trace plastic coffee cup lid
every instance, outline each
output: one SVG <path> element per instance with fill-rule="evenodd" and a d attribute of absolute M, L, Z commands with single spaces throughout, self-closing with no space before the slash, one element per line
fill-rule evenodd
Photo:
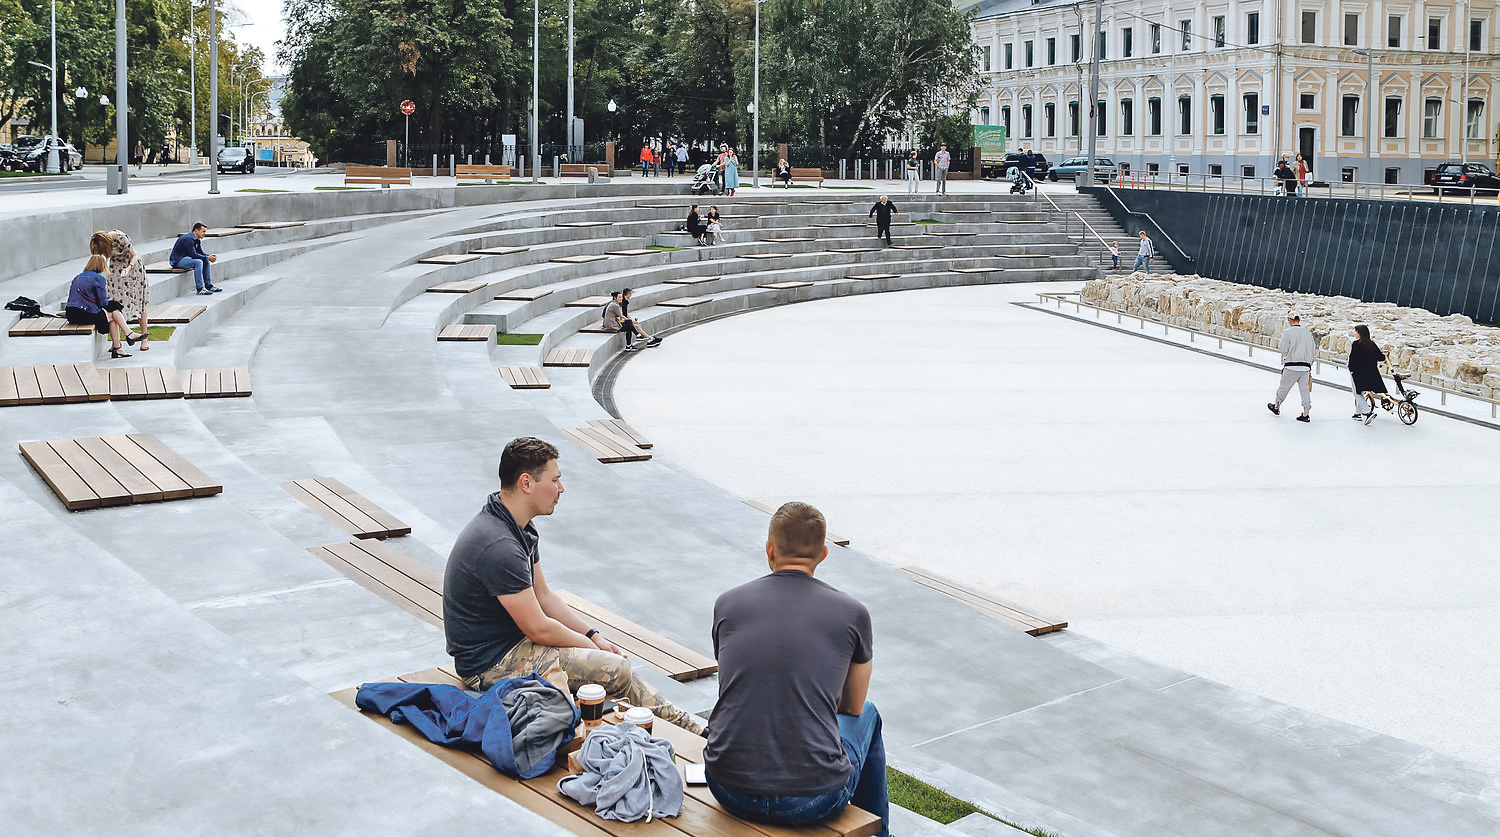
<path fill-rule="evenodd" d="M 641 707 L 634 707 L 626 711 L 625 718 L 625 722 L 640 726 L 651 724 L 655 719 L 654 714 L 648 709 Z"/>
<path fill-rule="evenodd" d="M 604 687 L 598 684 L 585 684 L 578 689 L 577 695 L 579 700 L 590 701 L 600 701 L 604 699 L 606 694 Z"/>

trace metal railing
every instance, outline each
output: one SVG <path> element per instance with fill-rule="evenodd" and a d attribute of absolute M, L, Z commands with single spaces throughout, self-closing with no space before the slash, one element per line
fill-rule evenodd
<path fill-rule="evenodd" d="M 1187 332 L 1190 343 L 1195 343 L 1197 335 L 1217 340 L 1219 349 L 1223 350 L 1225 342 L 1247 348 L 1247 357 L 1253 358 L 1256 348 L 1279 357 L 1281 351 L 1274 346 L 1261 345 L 1230 335 L 1209 332 L 1203 328 L 1171 324 L 1159 317 L 1133 313 L 1123 308 L 1106 307 L 1083 301 L 1079 293 L 1037 292 L 1038 304 L 1054 303 L 1060 310 L 1064 304 L 1072 305 L 1079 314 L 1085 307 L 1095 312 L 1097 320 L 1105 313 L 1114 313 L 1119 324 L 1126 317 L 1139 320 L 1141 331 L 1145 331 L 1148 322 L 1163 327 L 1163 335 L 1169 335 L 1172 329 Z M 1408 382 L 1438 392 L 1440 396 L 1440 405 L 1446 406 L 1448 395 L 1490 405 L 1490 419 L 1500 418 L 1500 400 L 1463 387 L 1450 387 L 1430 380 L 1418 381 L 1414 375 Z M 1312 373 L 1318 375 L 1323 364 L 1346 369 L 1345 360 L 1332 352 L 1319 348 Z"/>
<path fill-rule="evenodd" d="M 1127 205 L 1114 188 L 1106 183 L 1102 188 L 1116 201 L 1124 212 L 1141 220 L 1152 228 L 1162 240 L 1172 248 L 1183 263 L 1191 267 L 1196 273 L 1196 259 L 1185 251 L 1149 213 L 1134 211 Z"/>
<path fill-rule="evenodd" d="M 1080 213 L 1063 209 L 1048 195 L 1037 187 L 1033 192 L 1034 196 L 1040 196 L 1050 207 L 1050 211 L 1061 216 L 1065 234 L 1072 240 L 1072 227 L 1074 217 L 1082 226 L 1077 244 L 1085 256 L 1091 258 L 1093 264 L 1101 264 L 1100 260 L 1111 255 L 1109 243 Z M 1090 248 L 1088 234 L 1092 234 L 1098 245 L 1097 251 Z"/>
<path fill-rule="evenodd" d="M 1380 183 L 1357 181 L 1330 181 L 1312 180 L 1303 190 L 1304 196 L 1353 199 L 1392 200 L 1428 200 L 1438 202 L 1477 204 L 1482 196 L 1487 199 L 1497 190 L 1474 187 L 1435 187 L 1427 185 Z M 1284 181 L 1271 177 L 1248 177 L 1236 175 L 1189 174 L 1161 172 L 1121 174 L 1114 183 L 1121 188 L 1271 196 L 1285 196 Z"/>

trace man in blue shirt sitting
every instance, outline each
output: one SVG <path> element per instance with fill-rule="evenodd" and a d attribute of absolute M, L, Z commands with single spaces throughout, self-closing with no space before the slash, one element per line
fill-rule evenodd
<path fill-rule="evenodd" d="M 184 234 L 176 240 L 169 259 L 171 266 L 175 268 L 191 268 L 194 273 L 196 290 L 199 295 L 208 295 L 223 290 L 214 286 L 211 281 L 209 264 L 217 261 L 217 256 L 205 254 L 199 241 L 206 235 L 207 226 L 200 222 L 194 224 L 190 233 Z"/>

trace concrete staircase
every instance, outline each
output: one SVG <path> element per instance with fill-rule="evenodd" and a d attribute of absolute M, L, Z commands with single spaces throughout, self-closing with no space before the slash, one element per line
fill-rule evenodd
<path fill-rule="evenodd" d="M 1049 193 L 1048 196 L 1070 220 L 1065 222 L 1044 198 L 1038 198 L 1039 206 L 1047 210 L 1058 227 L 1064 230 L 1087 258 L 1090 265 L 1099 269 L 1102 275 L 1111 272 L 1112 261 L 1108 250 L 1100 243 L 1099 238 L 1118 244 L 1120 251 L 1120 273 L 1127 273 L 1133 264 L 1138 247 L 1137 237 L 1127 232 L 1093 196 L 1073 193 Z M 1151 270 L 1156 273 L 1173 273 L 1177 272 L 1164 258 L 1153 259 Z M 1080 217 L 1092 228 L 1093 232 L 1078 222 Z M 1161 253 L 1161 244 L 1157 243 L 1157 253 Z"/>

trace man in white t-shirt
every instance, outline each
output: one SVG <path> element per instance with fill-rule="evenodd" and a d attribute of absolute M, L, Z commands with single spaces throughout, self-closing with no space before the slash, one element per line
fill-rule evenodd
<path fill-rule="evenodd" d="M 942 145 L 939 152 L 934 156 L 935 191 L 939 194 L 946 194 L 946 187 L 948 171 L 951 163 L 951 158 L 946 145 Z"/>

